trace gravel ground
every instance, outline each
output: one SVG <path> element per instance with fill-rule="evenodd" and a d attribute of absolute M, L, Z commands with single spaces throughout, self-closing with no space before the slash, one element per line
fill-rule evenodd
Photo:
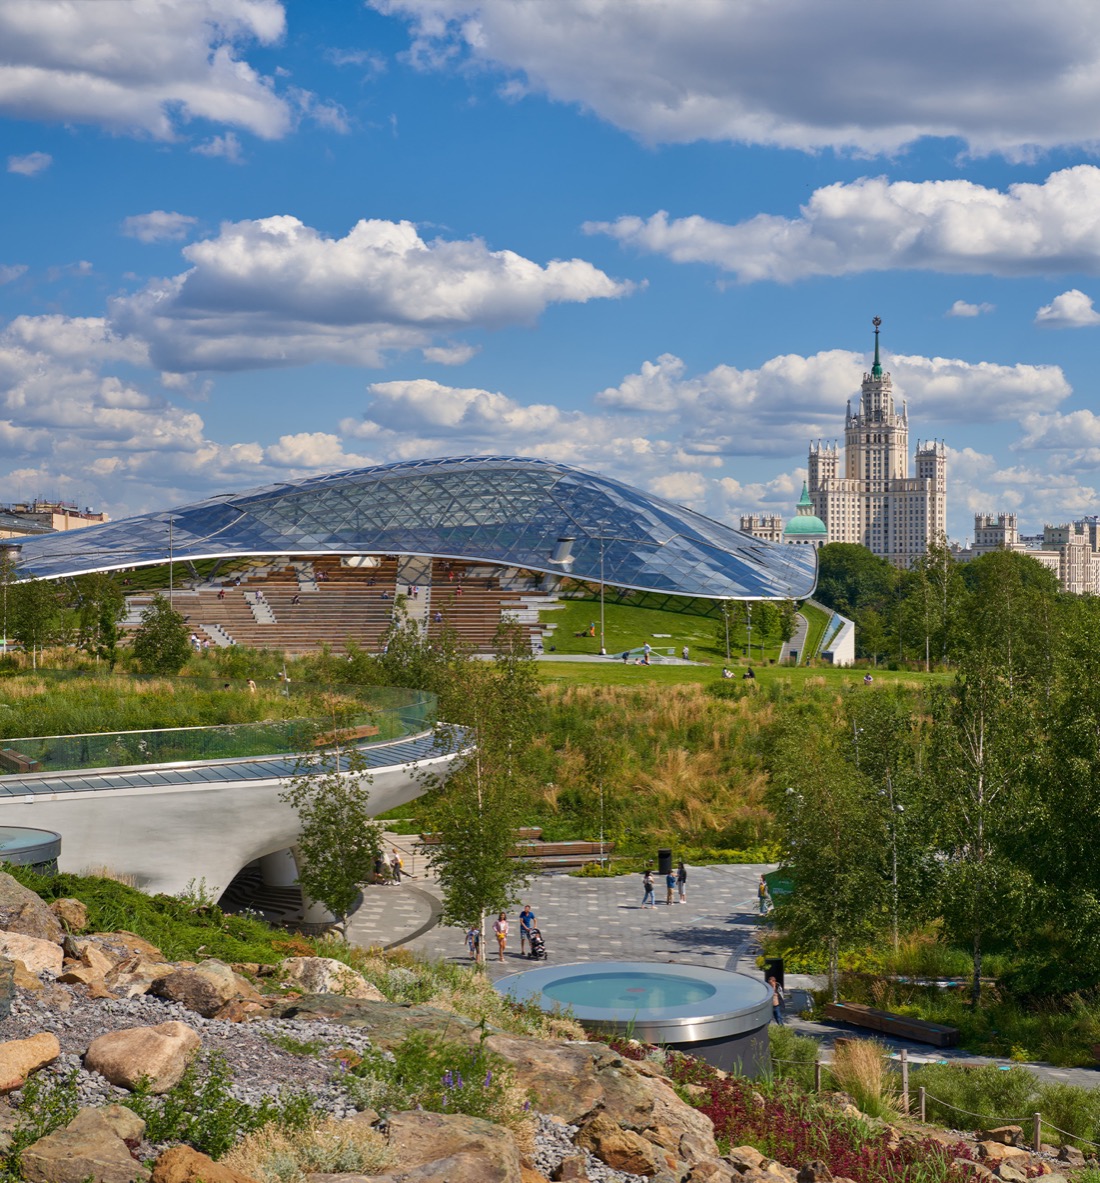
<path fill-rule="evenodd" d="M 77 1067 L 81 1105 L 107 1104 L 126 1094 L 98 1075 L 81 1068 L 81 1057 L 96 1036 L 112 1031 L 139 1026 L 151 1026 L 174 1020 L 186 1023 L 199 1033 L 204 1053 L 222 1052 L 233 1077 L 231 1090 L 238 1099 L 254 1104 L 283 1090 L 310 1092 L 318 1109 L 338 1117 L 350 1116 L 357 1111 L 343 1090 L 333 1081 L 342 1071 L 337 1057 L 326 1063 L 323 1055 L 299 1055 L 277 1046 L 270 1037 L 288 1037 L 301 1042 L 320 1043 L 334 1050 L 344 1048 L 363 1053 L 370 1045 L 366 1035 L 349 1028 L 316 1020 L 261 1019 L 242 1024 L 204 1018 L 179 1004 L 149 996 L 115 1000 L 89 1000 L 82 987 L 53 986 L 52 991 L 64 990 L 71 1000 L 68 1010 L 59 1009 L 57 994 L 44 1001 L 32 993 L 19 991 L 8 1019 L 0 1023 L 0 1039 L 18 1039 L 49 1031 L 57 1036 L 63 1055 L 45 1070 L 47 1075 L 64 1076 Z"/>
<path fill-rule="evenodd" d="M 8 1019 L 0 1022 L 0 1039 L 12 1040 L 50 1031 L 57 1036 L 63 1054 L 38 1075 L 63 1079 L 76 1071 L 80 1106 L 112 1105 L 129 1094 L 82 1066 L 82 1056 L 93 1039 L 106 1032 L 176 1020 L 191 1026 L 201 1037 L 203 1053 L 222 1052 L 233 1076 L 231 1091 L 238 1099 L 254 1105 L 282 1090 L 311 1092 L 316 1109 L 339 1118 L 352 1116 L 357 1110 L 336 1080 L 341 1070 L 337 1057 L 327 1064 L 323 1055 L 298 1055 L 274 1044 L 270 1037 L 284 1037 L 329 1048 L 365 1052 L 371 1045 L 364 1033 L 334 1023 L 295 1019 L 259 1019 L 240 1024 L 204 1018 L 179 1004 L 149 996 L 115 1000 L 89 1000 L 83 988 L 55 984 L 45 998 L 19 990 Z M 573 1140 L 579 1129 L 538 1116 L 535 1166 L 549 1178 L 565 1156 L 580 1153 Z M 611 1169 L 589 1152 L 584 1152 L 591 1183 L 648 1183 L 643 1177 Z M 163 1148 L 145 1145 L 144 1152 L 154 1154 Z M 15 1091 L 8 1100 L 18 1104 L 20 1093 Z M 57 991 L 68 995 L 68 1007 Z"/>
<path fill-rule="evenodd" d="M 616 1170 L 608 1166 L 589 1152 L 579 1150 L 572 1140 L 579 1130 L 579 1126 L 565 1125 L 539 1115 L 535 1143 L 535 1169 L 551 1178 L 564 1157 L 584 1153 L 588 1179 L 594 1183 L 649 1183 L 645 1177 Z"/>

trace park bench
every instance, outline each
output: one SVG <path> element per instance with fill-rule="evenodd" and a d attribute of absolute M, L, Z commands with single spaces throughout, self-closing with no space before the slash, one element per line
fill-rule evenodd
<path fill-rule="evenodd" d="M 40 766 L 38 761 L 26 756 L 12 748 L 0 749 L 0 767 L 6 771 L 21 772 L 36 772 Z"/>
<path fill-rule="evenodd" d="M 930 1044 L 937 1047 L 951 1047 L 957 1044 L 960 1032 L 952 1027 L 891 1013 L 858 1003 L 830 1003 L 825 1006 L 824 1013 L 827 1019 L 844 1022 L 898 1038 Z"/>

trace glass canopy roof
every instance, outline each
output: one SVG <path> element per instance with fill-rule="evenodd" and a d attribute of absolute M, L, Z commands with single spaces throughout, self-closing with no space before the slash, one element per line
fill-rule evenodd
<path fill-rule="evenodd" d="M 403 462 L 346 471 L 219 496 L 190 505 L 23 541 L 17 557 L 18 578 L 52 578 L 159 563 L 235 556 L 418 555 L 500 564 L 638 590 L 717 599 L 802 598 L 814 590 L 817 557 L 815 549 L 766 543 L 685 508 L 647 494 L 616 480 L 551 461 L 516 457 L 481 456 Z"/>

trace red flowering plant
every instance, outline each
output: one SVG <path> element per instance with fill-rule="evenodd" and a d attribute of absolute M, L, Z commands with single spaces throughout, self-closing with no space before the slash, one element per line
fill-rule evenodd
<path fill-rule="evenodd" d="M 704 1091 L 692 1090 L 689 1102 L 710 1118 L 721 1150 L 746 1144 L 786 1165 L 798 1166 L 817 1159 L 825 1163 L 835 1177 L 849 1178 L 857 1183 L 963 1183 L 969 1177 L 966 1168 L 955 1160 L 971 1157 L 966 1145 L 949 1146 L 930 1138 L 908 1137 L 897 1142 L 886 1128 L 864 1119 L 849 1116 L 788 1080 L 763 1081 L 734 1076 L 722 1077 L 705 1061 L 675 1052 L 665 1052 L 663 1069 L 676 1086 L 696 1085 Z M 654 1049 L 614 1039 L 610 1045 L 626 1058 L 640 1060 Z"/>

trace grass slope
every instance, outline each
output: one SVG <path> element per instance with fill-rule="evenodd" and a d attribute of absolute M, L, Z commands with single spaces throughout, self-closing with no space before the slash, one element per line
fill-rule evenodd
<path fill-rule="evenodd" d="M 674 649 L 677 657 L 684 645 L 688 645 L 690 660 L 714 664 L 726 662 L 724 639 L 719 643 L 720 619 L 664 609 L 609 603 L 605 603 L 605 631 L 607 652 L 612 654 L 638 648 L 647 642 L 657 650 Z M 558 625 L 546 646 L 564 654 L 599 654 L 599 599 L 564 600 L 561 607 L 543 610 L 541 617 L 543 624 Z M 730 623 L 731 651 L 736 658 L 741 652 L 746 640 L 744 626 Z M 777 658 L 779 646 L 775 644 L 765 649 L 765 658 Z M 594 621 L 596 628 L 596 637 L 574 635 L 585 632 Z M 754 638 L 754 657 L 758 649 L 759 635 Z"/>

